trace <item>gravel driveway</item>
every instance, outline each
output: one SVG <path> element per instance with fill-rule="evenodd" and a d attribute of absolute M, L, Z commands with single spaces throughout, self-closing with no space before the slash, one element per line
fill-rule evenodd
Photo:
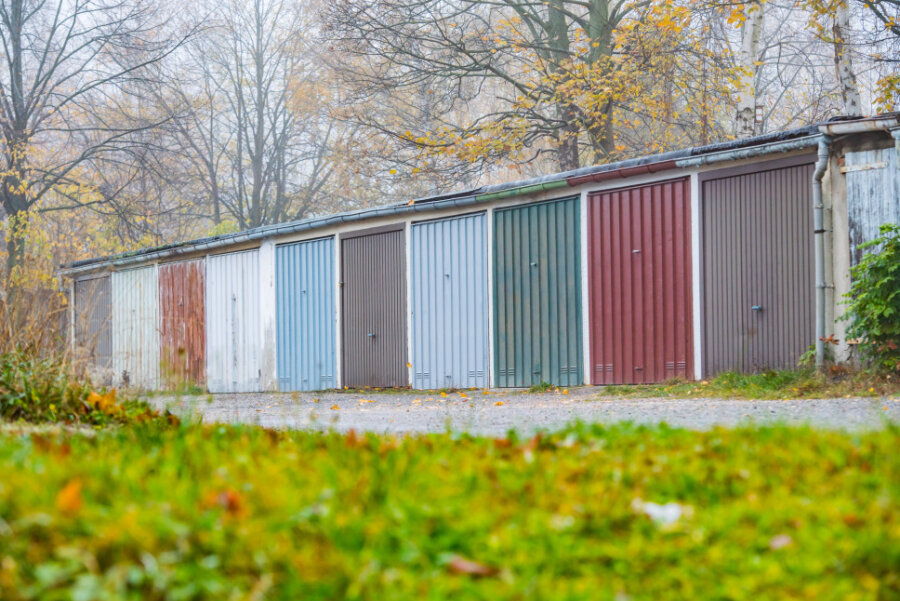
<path fill-rule="evenodd" d="M 574 421 L 610 423 L 625 421 L 643 424 L 667 423 L 672 426 L 700 429 L 721 425 L 777 423 L 802 424 L 806 423 L 825 428 L 863 429 L 883 427 L 888 420 L 900 423 L 900 399 L 836 399 L 781 401 L 761 401 L 706 399 L 679 400 L 659 399 L 596 399 L 597 389 L 582 387 L 563 392 L 529 393 L 508 390 L 472 391 L 445 394 L 419 391 L 357 393 L 350 392 L 225 394 L 210 396 L 152 397 L 148 400 L 158 408 L 167 407 L 179 414 L 201 416 L 204 422 L 246 423 L 276 428 L 356 430 L 391 433 L 462 431 L 480 435 L 501 436 L 513 428 L 524 434 L 540 429 L 558 429 Z"/>

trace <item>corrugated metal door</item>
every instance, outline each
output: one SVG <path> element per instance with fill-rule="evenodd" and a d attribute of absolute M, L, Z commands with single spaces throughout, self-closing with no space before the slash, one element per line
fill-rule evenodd
<path fill-rule="evenodd" d="M 158 291 L 157 266 L 154 265 L 112 273 L 113 368 L 116 383 L 146 389 L 154 389 L 158 386 L 159 364 Z"/>
<path fill-rule="evenodd" d="M 276 246 L 277 373 L 280 391 L 321 390 L 336 387 L 334 242 L 332 238 Z"/>
<path fill-rule="evenodd" d="M 578 197 L 499 210 L 494 213 L 494 312 L 496 385 L 503 387 L 527 387 L 545 382 L 566 387 L 583 383 L 580 263 L 580 220 L 579 201 Z"/>
<path fill-rule="evenodd" d="M 209 392 L 257 392 L 260 387 L 260 358 L 261 354 L 259 254 L 257 250 L 209 256 L 207 262 L 207 379 Z"/>
<path fill-rule="evenodd" d="M 713 375 L 727 370 L 752 371 L 795 367 L 800 357 L 814 341 L 814 269 L 811 182 L 814 157 L 802 157 L 772 162 L 706 175 L 702 181 L 703 279 L 703 335 L 704 375 Z"/>
<path fill-rule="evenodd" d="M 844 168 L 847 190 L 847 204 L 852 260 L 854 265 L 860 261 L 864 251 L 859 250 L 858 246 L 879 236 L 879 229 L 882 224 L 891 223 L 900 223 L 900 169 L 898 165 L 897 149 L 893 148 L 846 152 Z"/>
<path fill-rule="evenodd" d="M 205 260 L 199 259 L 159 265 L 160 343 L 162 372 L 168 387 L 172 388 L 186 383 L 205 384 L 206 355 Z"/>
<path fill-rule="evenodd" d="M 487 237 L 485 214 L 476 214 L 415 224 L 412 229 L 411 272 L 412 297 L 411 323 L 413 387 L 426 389 L 483 387 L 488 386 L 489 342 L 488 324 Z"/>
<path fill-rule="evenodd" d="M 392 226 L 388 232 L 384 227 L 341 235 L 342 277 L 342 360 L 344 385 L 352 387 L 395 387 L 408 385 L 406 322 L 405 238 L 402 226 Z"/>
<path fill-rule="evenodd" d="M 108 381 L 112 364 L 111 311 L 111 283 L 108 274 L 74 281 L 74 336 L 77 356 L 84 359 L 92 368 L 92 375 L 103 381 Z"/>
<path fill-rule="evenodd" d="M 589 198 L 589 252 L 592 384 L 650 383 L 693 376 L 690 210 L 690 182 L 687 178 L 637 187 L 593 193 Z"/>

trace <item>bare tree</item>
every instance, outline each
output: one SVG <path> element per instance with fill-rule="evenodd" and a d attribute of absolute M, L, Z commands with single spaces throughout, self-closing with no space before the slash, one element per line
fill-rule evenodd
<path fill-rule="evenodd" d="M 0 5 L 0 41 L 4 50 L 0 73 L 0 160 L 3 164 L 0 203 L 13 224 L 8 240 L 7 275 L 11 275 L 23 256 L 23 239 L 15 232 L 33 207 L 52 192 L 85 185 L 77 175 L 87 164 L 105 154 L 126 149 L 133 143 L 132 133 L 157 126 L 156 122 L 132 118 L 118 111 L 129 103 L 130 87 L 144 76 L 146 68 L 162 60 L 185 39 L 185 35 L 168 35 L 167 16 L 151 0 L 1 0 Z M 69 192 L 70 200 L 77 205 L 80 200 Z"/>
<path fill-rule="evenodd" d="M 311 16 L 302 6 L 287 0 L 254 0 L 247 2 L 216 3 L 205 32 L 189 45 L 182 65 L 188 76 L 172 83 L 171 89 L 161 93 L 159 99 L 176 118 L 180 153 L 189 161 L 194 180 L 200 182 L 215 224 L 227 215 L 242 229 L 302 217 L 322 206 L 324 193 L 336 165 L 330 151 L 339 134 L 319 98 L 320 72 L 307 45 Z"/>

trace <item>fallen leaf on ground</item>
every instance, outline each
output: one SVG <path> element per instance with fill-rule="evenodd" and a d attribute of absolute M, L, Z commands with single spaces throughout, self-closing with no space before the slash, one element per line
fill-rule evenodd
<path fill-rule="evenodd" d="M 458 574 L 482 577 L 493 576 L 500 572 L 497 568 L 464 558 L 455 554 L 448 564 L 448 569 L 451 573 Z"/>
<path fill-rule="evenodd" d="M 776 550 L 789 546 L 793 544 L 793 540 L 789 535 L 781 534 L 777 535 L 770 540 L 769 545 L 771 549 Z"/>
<path fill-rule="evenodd" d="M 82 498 L 81 494 L 82 488 L 81 480 L 76 478 L 68 482 L 58 493 L 56 499 L 56 506 L 59 511 L 66 515 L 73 515 L 79 512 L 82 506 Z"/>
<path fill-rule="evenodd" d="M 500 406 L 506 404 L 502 401 L 498 401 L 493 404 L 496 406 Z"/>
<path fill-rule="evenodd" d="M 336 404 L 334 405 L 332 405 L 331 408 L 333 410 L 338 410 L 340 407 Z"/>

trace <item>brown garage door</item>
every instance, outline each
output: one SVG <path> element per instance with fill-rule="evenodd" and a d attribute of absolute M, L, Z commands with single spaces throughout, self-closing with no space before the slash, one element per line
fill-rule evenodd
<path fill-rule="evenodd" d="M 680 179 L 636 187 L 594 193 L 589 196 L 589 248 L 592 378 L 593 384 L 646 383 L 693 376 L 690 220 L 690 180 Z"/>
<path fill-rule="evenodd" d="M 353 232 L 341 236 L 342 302 L 342 360 L 344 385 L 351 387 L 395 387 L 408 385 L 406 312 L 405 234 L 402 225 Z"/>
<path fill-rule="evenodd" d="M 703 250 L 703 334 L 704 376 L 731 370 L 747 372 L 793 367 L 814 340 L 814 268 L 811 184 L 814 156 L 803 156 L 701 175 Z"/>

